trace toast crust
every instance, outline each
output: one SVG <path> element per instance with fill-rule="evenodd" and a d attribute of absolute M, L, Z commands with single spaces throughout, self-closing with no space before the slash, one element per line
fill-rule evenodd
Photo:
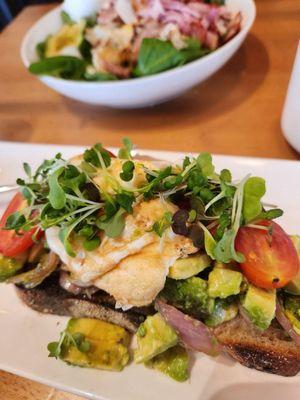
<path fill-rule="evenodd" d="M 109 295 L 104 292 L 100 291 L 89 297 L 85 296 L 77 296 L 70 293 L 61 288 L 58 283 L 58 279 L 51 277 L 44 281 L 41 285 L 33 289 L 26 289 L 21 286 L 15 286 L 18 295 L 22 302 L 34 310 L 42 313 L 53 314 L 63 316 L 70 316 L 76 318 L 88 317 L 103 320 L 123 327 L 131 332 L 135 332 L 139 326 L 145 319 L 147 315 L 153 313 L 150 307 L 145 307 L 138 309 L 134 308 L 126 312 L 115 308 L 115 302 Z"/>
<path fill-rule="evenodd" d="M 265 372 L 285 376 L 296 376 L 300 371 L 300 347 L 295 344 L 290 338 L 286 336 L 283 330 L 275 324 L 263 332 L 260 331 L 248 323 L 240 316 L 233 320 L 221 325 L 214 329 L 215 336 L 223 347 L 223 350 L 240 363 L 249 368 L 253 368 Z"/>

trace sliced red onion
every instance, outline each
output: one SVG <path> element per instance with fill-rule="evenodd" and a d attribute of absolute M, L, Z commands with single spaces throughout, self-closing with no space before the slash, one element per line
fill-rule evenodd
<path fill-rule="evenodd" d="M 292 324 L 288 318 L 285 314 L 283 305 L 281 301 L 277 299 L 276 310 L 276 318 L 279 323 L 282 327 L 289 335 L 298 346 L 300 346 L 300 337 L 297 333 L 293 328 Z"/>
<path fill-rule="evenodd" d="M 155 307 L 165 320 L 168 323 L 174 328 L 184 346 L 189 349 L 205 353 L 211 356 L 217 356 L 221 351 L 221 347 L 208 327 L 200 321 L 193 318 L 183 313 L 174 307 L 161 300 L 157 300 L 155 303 Z"/>
<path fill-rule="evenodd" d="M 59 283 L 62 288 L 71 293 L 75 295 L 78 295 L 82 293 L 83 289 L 83 288 L 73 283 L 69 276 L 67 272 L 63 271 L 61 271 L 60 274 Z"/>

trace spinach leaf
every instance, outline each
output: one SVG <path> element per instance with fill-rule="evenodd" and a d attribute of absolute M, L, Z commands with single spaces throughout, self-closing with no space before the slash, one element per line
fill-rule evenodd
<path fill-rule="evenodd" d="M 86 63 L 82 60 L 76 57 L 70 56 L 54 56 L 56 57 L 45 58 L 38 62 L 32 63 L 29 68 L 29 70 L 32 74 L 39 75 L 49 75 L 63 78 L 64 79 L 80 80 L 83 79 L 84 74 L 86 67 Z"/>
<path fill-rule="evenodd" d="M 183 64 L 184 60 L 182 54 L 173 46 L 171 42 L 167 41 L 163 41 L 159 39 L 149 38 L 145 38 L 142 42 L 138 57 L 138 61 L 137 66 L 134 71 L 134 76 L 145 76 L 155 74 L 175 67 Z"/>
<path fill-rule="evenodd" d="M 92 62 L 92 52 L 91 54 L 92 45 L 85 39 L 84 38 L 78 48 L 80 53 L 83 58 L 83 59 L 87 61 L 87 63 L 91 64 Z"/>
<path fill-rule="evenodd" d="M 202 49 L 199 41 L 195 39 L 189 38 L 187 41 L 187 47 L 181 50 L 177 50 L 170 41 L 165 41 L 153 38 L 144 38 L 139 53 L 137 66 L 134 71 L 134 76 L 145 76 L 154 74 L 182 65 L 202 56 L 206 54 L 207 50 Z"/>
<path fill-rule="evenodd" d="M 47 42 L 48 39 L 44 40 L 46 41 L 40 42 L 36 45 L 36 52 L 40 60 L 46 59 L 44 58 L 46 57 L 45 54 L 46 54 Z"/>
<path fill-rule="evenodd" d="M 186 42 L 187 43 L 187 47 L 181 50 L 180 52 L 184 60 L 184 64 L 185 64 L 203 56 L 209 53 L 209 50 L 205 49 L 201 47 L 201 43 L 197 39 L 193 38 L 188 38 Z"/>

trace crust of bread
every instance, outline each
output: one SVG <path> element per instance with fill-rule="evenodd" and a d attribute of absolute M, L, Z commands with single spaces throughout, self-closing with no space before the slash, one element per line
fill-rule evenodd
<path fill-rule="evenodd" d="M 295 344 L 285 333 L 280 327 L 275 324 L 263 332 L 260 331 L 248 323 L 240 316 L 233 320 L 223 324 L 214 329 L 214 333 L 217 339 L 223 346 L 224 351 L 244 366 L 266 372 L 284 376 L 296 376 L 300 371 L 300 347 Z"/>
<path fill-rule="evenodd" d="M 43 313 L 80 318 L 86 317 L 98 319 L 112 323 L 123 327 L 131 332 L 135 332 L 140 324 L 145 320 L 146 316 L 152 312 L 151 308 L 130 309 L 129 311 L 123 311 L 115 308 L 115 302 L 109 295 L 104 292 L 100 291 L 89 297 L 85 296 L 76 296 L 60 288 L 57 280 L 52 277 L 46 280 L 39 286 L 33 289 L 26 289 L 20 286 L 16 286 L 16 290 L 19 297 L 25 304 L 36 311 Z"/>

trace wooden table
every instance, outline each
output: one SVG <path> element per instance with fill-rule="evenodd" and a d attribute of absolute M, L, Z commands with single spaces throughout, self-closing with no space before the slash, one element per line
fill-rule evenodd
<path fill-rule="evenodd" d="M 7 29 L 0 35 L 0 140 L 5 140 L 48 143 L 91 144 L 98 140 L 106 145 L 118 146 L 123 135 L 129 135 L 139 147 L 188 151 L 208 151 L 216 153 L 296 159 L 300 157 L 284 140 L 280 127 L 280 118 L 292 64 L 300 34 L 300 0 L 258 0 L 258 17 L 253 29 L 244 45 L 233 59 L 218 73 L 205 83 L 193 89 L 174 101 L 148 109 L 134 110 L 115 110 L 84 105 L 64 98 L 44 86 L 34 77 L 29 74 L 22 65 L 19 54 L 20 43 L 25 33 L 32 24 L 53 6 L 38 6 L 25 9 Z M 75 400 L 76 397 L 59 392 L 47 387 L 4 373 L 0 373 L 0 400 Z"/>

